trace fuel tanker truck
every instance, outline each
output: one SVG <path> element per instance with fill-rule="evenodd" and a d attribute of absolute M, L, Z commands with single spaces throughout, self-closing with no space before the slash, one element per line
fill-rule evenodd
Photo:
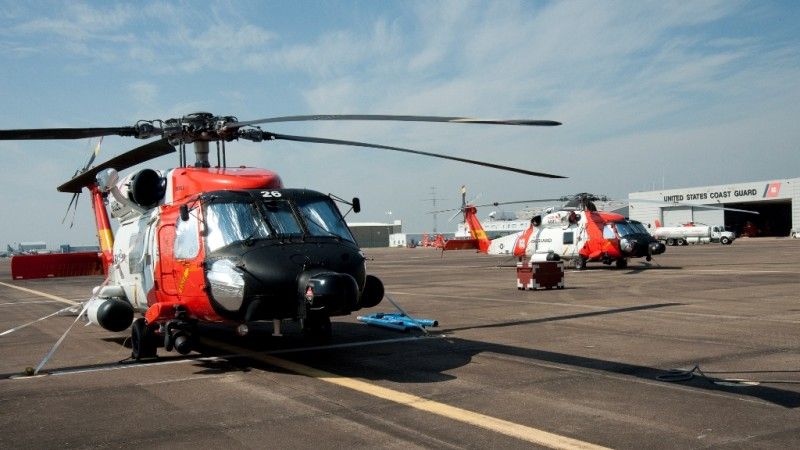
<path fill-rule="evenodd" d="M 676 245 L 699 244 L 704 244 L 716 242 L 726 245 L 731 244 L 735 238 L 734 233 L 727 231 L 721 226 L 710 226 L 692 223 L 688 223 L 681 226 L 664 227 L 656 220 L 653 236 L 662 243 L 672 246 Z"/>

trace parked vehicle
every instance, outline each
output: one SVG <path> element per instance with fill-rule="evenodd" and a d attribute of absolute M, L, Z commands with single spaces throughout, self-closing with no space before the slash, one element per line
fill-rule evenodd
<path fill-rule="evenodd" d="M 724 226 L 710 226 L 702 224 L 688 223 L 681 226 L 665 227 L 661 226 L 660 222 L 656 221 L 655 229 L 652 234 L 656 239 L 669 246 L 680 245 L 695 244 L 720 243 L 724 245 L 729 245 L 735 240 L 735 233 L 725 230 Z"/>

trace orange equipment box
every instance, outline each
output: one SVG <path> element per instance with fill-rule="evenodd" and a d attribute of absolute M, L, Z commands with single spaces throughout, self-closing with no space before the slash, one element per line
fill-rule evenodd
<path fill-rule="evenodd" d="M 530 263 L 526 260 L 517 263 L 517 288 L 521 290 L 529 289 L 533 290 L 538 289 L 550 289 L 555 288 L 560 289 L 564 289 L 564 271 L 563 262 L 559 261 L 536 262 Z"/>

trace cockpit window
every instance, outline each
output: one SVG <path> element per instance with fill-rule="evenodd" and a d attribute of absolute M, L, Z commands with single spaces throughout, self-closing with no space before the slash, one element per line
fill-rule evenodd
<path fill-rule="evenodd" d="M 617 222 L 615 223 L 617 231 L 620 237 L 635 234 L 647 234 L 648 232 L 644 226 L 640 222 L 634 221 L 626 221 L 624 222 Z"/>
<path fill-rule="evenodd" d="M 333 203 L 329 200 L 325 198 L 316 198 L 314 199 L 306 199 L 298 201 L 298 207 L 303 217 L 310 235 L 315 236 L 333 236 L 352 241 L 354 240 L 350 232 L 340 214 Z"/>
<path fill-rule="evenodd" d="M 206 243 L 209 253 L 236 242 L 270 238 L 299 237 L 304 236 L 333 237 L 355 242 L 341 215 L 333 202 L 328 197 L 302 198 L 296 198 L 226 201 L 212 201 L 206 205 L 204 223 L 206 230 Z"/>
<path fill-rule="evenodd" d="M 272 201 L 265 201 L 262 203 L 265 216 L 268 222 L 273 228 L 277 234 L 281 236 L 292 235 L 301 235 L 303 231 L 292 210 L 289 202 L 281 200 L 276 200 Z"/>
<path fill-rule="evenodd" d="M 230 202 L 232 203 L 212 203 L 207 206 L 205 215 L 206 233 L 206 240 L 209 252 L 216 250 L 235 242 L 250 239 L 268 238 L 271 232 L 262 219 L 260 214 L 253 203 Z"/>

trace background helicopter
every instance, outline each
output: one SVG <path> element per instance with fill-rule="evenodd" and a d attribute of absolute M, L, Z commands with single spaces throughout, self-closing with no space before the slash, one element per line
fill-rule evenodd
<path fill-rule="evenodd" d="M 652 236 L 647 226 L 637 221 L 627 219 L 621 214 L 599 210 L 594 202 L 616 202 L 607 197 L 586 193 L 580 193 L 570 197 L 493 203 L 484 205 L 469 205 L 462 199 L 465 224 L 470 230 L 472 239 L 461 242 L 451 242 L 445 249 L 476 248 L 484 253 L 504 255 L 525 256 L 554 254 L 564 259 L 573 261 L 577 270 L 585 269 L 587 261 L 600 261 L 608 265 L 614 263 L 617 268 L 627 268 L 629 258 L 643 257 L 648 261 L 665 251 L 665 245 Z M 489 241 L 477 217 L 477 207 L 556 201 L 566 201 L 560 209 L 548 208 L 543 215 L 533 215 L 527 229 Z M 704 208 L 723 209 L 752 213 L 751 211 L 711 206 L 695 206 Z"/>
<path fill-rule="evenodd" d="M 82 308 L 90 320 L 111 331 L 122 331 L 131 325 L 132 358 L 155 357 L 158 344 L 163 338 L 166 351 L 189 352 L 199 323 L 222 323 L 235 327 L 241 336 L 248 332 L 247 322 L 272 319 L 279 335 L 281 320 L 300 320 L 304 333 L 313 338 L 327 338 L 331 332 L 330 317 L 377 305 L 383 299 L 383 282 L 367 273 L 364 257 L 334 202 L 347 204 L 357 213 L 361 205 L 356 197 L 349 203 L 335 196 L 304 189 L 285 189 L 278 174 L 261 168 L 226 168 L 226 143 L 240 138 L 255 141 L 279 140 L 346 145 L 397 151 L 463 162 L 527 175 L 556 178 L 561 176 L 412 149 L 336 139 L 279 134 L 261 130 L 256 124 L 321 120 L 411 121 L 534 126 L 555 126 L 561 123 L 544 120 L 492 120 L 457 117 L 379 115 L 320 115 L 276 117 L 240 122 L 235 117 L 196 113 L 179 118 L 138 122 L 133 126 L 101 128 L 60 128 L 0 130 L 0 140 L 75 139 L 114 135 L 157 140 L 134 149 L 92 168 L 87 164 L 80 173 L 57 189 L 77 195 L 86 187 L 91 193 L 101 251 L 100 262 L 107 277 Z M 180 167 L 168 170 L 141 169 L 121 179 L 118 172 L 177 150 Z M 217 166 L 210 166 L 210 142 L 216 142 Z M 194 145 L 195 163 L 188 165 L 186 145 Z M 107 212 L 121 223 L 114 237 Z"/>
<path fill-rule="evenodd" d="M 475 248 L 484 253 L 522 257 L 539 255 L 543 258 L 557 258 L 573 261 L 577 270 L 584 269 L 588 261 L 601 261 L 605 264 L 615 263 L 617 268 L 626 268 L 629 258 L 644 257 L 649 261 L 656 255 L 663 253 L 666 247 L 654 239 L 640 222 L 629 220 L 619 214 L 598 210 L 594 202 L 601 199 L 593 195 L 583 193 L 573 196 L 560 210 L 549 209 L 544 216 L 538 215 L 531 218 L 529 227 L 525 230 L 490 240 L 477 217 L 477 207 L 524 203 L 559 201 L 567 198 L 492 203 L 485 205 L 469 205 L 462 196 L 464 220 L 473 238 L 460 242 L 453 240 L 447 242 L 444 250 Z"/>

